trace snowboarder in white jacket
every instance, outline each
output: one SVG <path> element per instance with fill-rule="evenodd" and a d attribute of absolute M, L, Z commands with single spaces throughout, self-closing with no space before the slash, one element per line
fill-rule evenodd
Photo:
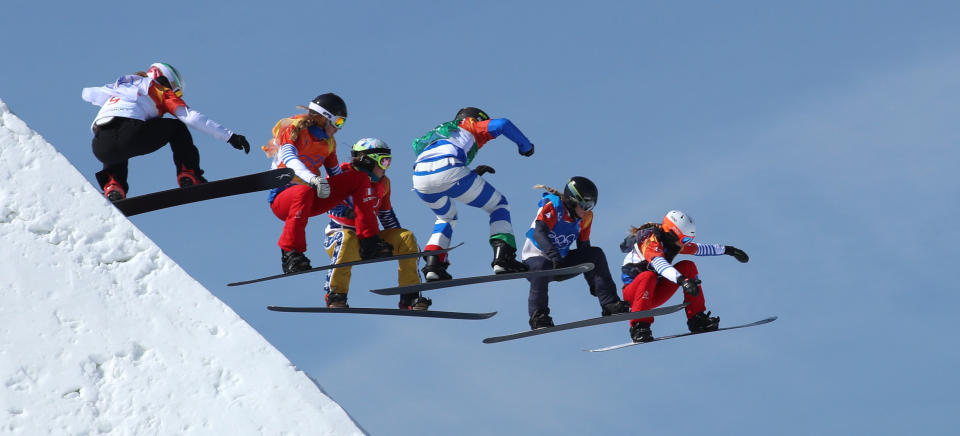
<path fill-rule="evenodd" d="M 91 126 L 94 136 L 92 143 L 93 153 L 103 164 L 103 169 L 95 175 L 105 195 L 113 202 L 125 198 L 129 189 L 128 180 L 128 160 L 133 157 L 149 154 L 169 143 L 172 149 L 178 185 L 182 187 L 206 182 L 202 175 L 204 171 L 199 167 L 199 152 L 188 129 L 188 125 L 247 153 L 250 147 L 245 137 L 231 131 L 189 107 L 182 99 L 183 82 L 180 73 L 168 63 L 153 63 L 147 71 L 122 76 L 113 83 L 98 87 L 84 88 L 82 94 L 84 100 L 101 107 Z M 163 118 L 168 112 L 176 118 Z"/>

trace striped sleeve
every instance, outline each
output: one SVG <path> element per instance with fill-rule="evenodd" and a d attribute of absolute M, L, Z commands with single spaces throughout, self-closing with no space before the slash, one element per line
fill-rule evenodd
<path fill-rule="evenodd" d="M 330 147 L 329 152 L 324 158 L 323 165 L 326 170 L 328 177 L 339 175 L 343 173 L 343 171 L 337 157 L 335 150 L 335 141 L 329 138 L 325 140 Z"/>
<path fill-rule="evenodd" d="M 386 210 L 380 210 L 378 213 L 378 217 L 383 229 L 399 228 L 400 226 L 399 222 L 393 209 L 388 209 Z"/>
<path fill-rule="evenodd" d="M 279 148 L 277 156 L 278 161 L 284 165 L 285 167 L 293 169 L 297 177 L 298 177 L 305 182 L 309 182 L 316 175 L 301 162 L 298 157 L 298 150 L 291 144 L 284 144 Z"/>
<path fill-rule="evenodd" d="M 698 244 L 697 251 L 692 255 L 699 256 L 717 256 L 725 254 L 725 246 L 717 244 Z"/>
<path fill-rule="evenodd" d="M 680 274 L 663 256 L 657 256 L 652 259 L 651 264 L 656 272 L 661 276 L 675 283 L 676 283 Z"/>
<path fill-rule="evenodd" d="M 330 177 L 342 174 L 343 172 L 340 166 L 336 166 L 332 167 L 325 167 L 327 172 L 328 177 Z"/>

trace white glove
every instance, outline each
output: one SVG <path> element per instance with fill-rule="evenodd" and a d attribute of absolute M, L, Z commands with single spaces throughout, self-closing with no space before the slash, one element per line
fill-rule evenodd
<path fill-rule="evenodd" d="M 328 182 L 324 177 L 320 176 L 315 176 L 310 180 L 309 184 L 315 188 L 316 192 L 318 198 L 324 199 L 329 197 L 331 192 Z"/>

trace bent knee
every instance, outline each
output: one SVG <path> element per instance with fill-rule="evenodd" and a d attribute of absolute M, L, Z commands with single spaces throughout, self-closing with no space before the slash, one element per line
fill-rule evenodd
<path fill-rule="evenodd" d="M 687 277 L 696 277 L 698 274 L 698 270 L 696 265 L 693 261 L 687 260 L 682 260 L 673 266 L 682 274 Z"/>

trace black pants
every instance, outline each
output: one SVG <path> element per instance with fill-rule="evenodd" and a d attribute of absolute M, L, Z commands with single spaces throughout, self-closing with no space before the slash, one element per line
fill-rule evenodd
<path fill-rule="evenodd" d="M 128 171 L 128 160 L 133 157 L 148 154 L 158 150 L 169 143 L 173 152 L 173 159 L 177 173 L 183 168 L 195 171 L 198 175 L 202 175 L 199 165 L 199 152 L 186 125 L 181 120 L 170 118 L 155 118 L 145 121 L 127 118 L 115 117 L 111 122 L 95 128 L 92 143 L 93 154 L 103 163 L 103 169 L 95 175 L 101 187 L 106 185 L 111 176 L 122 185 L 125 192 L 129 190 L 127 181 Z"/>
<path fill-rule="evenodd" d="M 616 286 L 610 273 L 605 255 L 600 247 L 591 247 L 583 249 L 576 249 L 569 251 L 565 257 L 555 267 L 561 268 L 589 262 L 594 264 L 594 269 L 583 274 L 591 294 L 597 296 L 601 306 L 621 300 L 616 292 Z M 552 281 L 563 281 L 574 277 L 579 274 L 555 276 L 544 276 L 529 278 L 530 290 L 528 301 L 528 310 L 530 317 L 536 312 L 548 313 L 548 284 Z M 537 256 L 523 260 L 533 271 L 550 269 L 553 263 L 545 257 Z"/>

